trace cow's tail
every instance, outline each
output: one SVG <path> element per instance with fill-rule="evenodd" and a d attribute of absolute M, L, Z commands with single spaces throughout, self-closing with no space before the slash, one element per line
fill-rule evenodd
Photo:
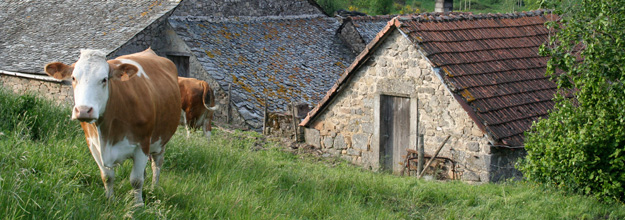
<path fill-rule="evenodd" d="M 215 101 L 215 97 L 213 91 L 208 85 L 205 81 L 204 83 L 201 83 L 203 87 L 203 103 L 206 108 L 210 111 L 215 111 L 219 109 L 219 107 L 218 105 L 210 106 L 211 102 L 213 102 Z"/>

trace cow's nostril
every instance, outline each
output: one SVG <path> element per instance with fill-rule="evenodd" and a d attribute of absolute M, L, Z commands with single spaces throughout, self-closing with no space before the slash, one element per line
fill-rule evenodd
<path fill-rule="evenodd" d="M 92 112 L 93 108 L 88 108 L 90 109 L 86 112 L 90 114 Z"/>

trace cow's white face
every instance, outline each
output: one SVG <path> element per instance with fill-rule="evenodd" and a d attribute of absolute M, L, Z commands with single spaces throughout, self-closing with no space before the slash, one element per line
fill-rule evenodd
<path fill-rule="evenodd" d="M 75 105 L 73 109 L 71 118 L 86 122 L 93 122 L 103 115 L 105 109 L 109 98 L 109 80 L 118 80 L 125 81 L 136 75 L 139 70 L 137 62 L 127 62 L 117 61 L 116 64 L 111 64 L 106 61 L 106 56 L 104 52 L 96 50 L 81 50 L 81 54 L 79 60 L 74 64 L 70 66 L 59 62 L 55 62 L 47 64 L 44 69 L 47 74 L 57 79 L 66 79 L 71 78 L 74 91 L 74 99 Z M 145 74 L 142 69 L 141 74 Z"/>
<path fill-rule="evenodd" d="M 72 119 L 77 119 L 81 121 L 93 122 L 103 114 L 109 97 L 109 76 L 110 68 L 105 56 L 104 52 L 95 50 L 81 50 L 81 55 L 79 59 L 75 64 L 72 74 L 72 83 L 74 90 L 74 99 L 75 105 L 72 114 Z"/>

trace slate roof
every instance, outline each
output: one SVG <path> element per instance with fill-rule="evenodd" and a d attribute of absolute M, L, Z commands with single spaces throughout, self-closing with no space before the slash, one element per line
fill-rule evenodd
<path fill-rule="evenodd" d="M 59 61 L 67 63 L 74 63 L 78 57 L 80 49 L 86 48 L 103 50 L 110 53 L 121 46 L 154 21 L 173 9 L 178 5 L 179 0 L 134 1 L 122 0 L 94 1 L 90 0 L 42 0 L 38 1 L 14 0 L 2 0 L 0 4 L 0 19 L 3 23 L 0 27 L 0 53 L 2 57 L 0 61 L 0 70 L 14 71 L 28 73 L 43 73 L 43 66 L 47 63 L 53 61 Z"/>
<path fill-rule="evenodd" d="M 386 26 L 388 22 L 395 17 L 403 15 L 379 15 L 375 16 L 352 16 L 348 18 L 353 24 L 363 40 L 367 44 L 375 39 L 376 35 Z M 448 12 L 447 15 L 453 15 L 457 16 L 462 15 L 468 16 L 473 14 L 470 12 Z"/>
<path fill-rule="evenodd" d="M 388 22 L 388 24 L 356 59 L 326 96 L 300 125 L 307 126 L 314 118 L 332 99 L 361 63 L 365 61 L 387 33 L 398 28 L 424 53 L 450 90 L 472 119 L 498 144 L 516 147 L 523 147 L 523 132 L 529 129 L 532 122 L 546 116 L 554 104 L 552 100 L 557 87 L 545 74 L 547 58 L 538 55 L 538 47 L 548 39 L 549 31 L 544 25 L 545 22 L 555 20 L 559 17 L 547 11 L 537 11 L 509 14 L 469 15 L 465 14 L 455 15 L 447 13 L 426 13 L 413 16 L 400 16 Z"/>
<path fill-rule="evenodd" d="M 269 104 L 268 110 L 272 112 L 285 111 L 288 103 L 293 102 L 315 103 L 320 100 L 346 66 L 353 60 L 354 56 L 334 33 L 340 25 L 337 20 L 321 15 L 307 15 L 309 16 L 261 17 L 231 17 L 227 18 L 197 17 L 182 17 L 172 16 L 169 21 L 176 32 L 186 43 L 211 77 L 217 80 L 222 89 L 227 90 L 230 83 L 232 84 L 231 99 L 246 121 L 255 127 L 261 124 L 265 95 L 267 95 Z"/>
<path fill-rule="evenodd" d="M 377 16 L 357 16 L 349 17 L 351 21 L 365 43 L 366 44 L 372 41 L 375 37 L 387 24 L 390 20 L 397 15 L 379 15 Z"/>
<path fill-rule="evenodd" d="M 173 15 L 176 16 L 211 16 L 220 17 L 243 16 L 289 16 L 298 15 L 321 14 L 327 15 L 315 0 L 183 0 L 179 8 Z"/>

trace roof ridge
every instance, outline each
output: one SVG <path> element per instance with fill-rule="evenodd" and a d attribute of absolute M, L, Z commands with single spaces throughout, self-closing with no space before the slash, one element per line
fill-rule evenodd
<path fill-rule="evenodd" d="M 307 15 L 299 15 L 277 16 L 225 16 L 227 17 L 219 16 L 170 16 L 170 19 L 182 21 L 182 20 L 191 21 L 199 21 L 220 22 L 231 22 L 235 21 L 240 22 L 252 22 L 265 21 L 288 20 L 309 19 L 320 18 L 324 18 L 335 19 L 321 14 L 309 14 Z"/>
<path fill-rule="evenodd" d="M 363 16 L 350 16 L 349 18 L 353 20 L 360 21 L 371 21 L 387 19 L 391 19 L 398 16 L 402 16 L 400 15 L 396 15 L 379 15 L 369 16 L 371 15 Z"/>
<path fill-rule="evenodd" d="M 440 22 L 447 21 L 472 20 L 487 19 L 496 19 L 517 18 L 526 17 L 541 16 L 547 14 L 552 14 L 554 10 L 548 9 L 538 9 L 538 10 L 509 13 L 498 13 L 494 14 L 490 13 L 486 14 L 474 14 L 470 12 L 430 12 L 417 14 L 407 15 L 400 15 L 396 17 L 401 21 L 412 21 L 414 20 L 422 22 L 426 21 L 436 21 Z"/>

